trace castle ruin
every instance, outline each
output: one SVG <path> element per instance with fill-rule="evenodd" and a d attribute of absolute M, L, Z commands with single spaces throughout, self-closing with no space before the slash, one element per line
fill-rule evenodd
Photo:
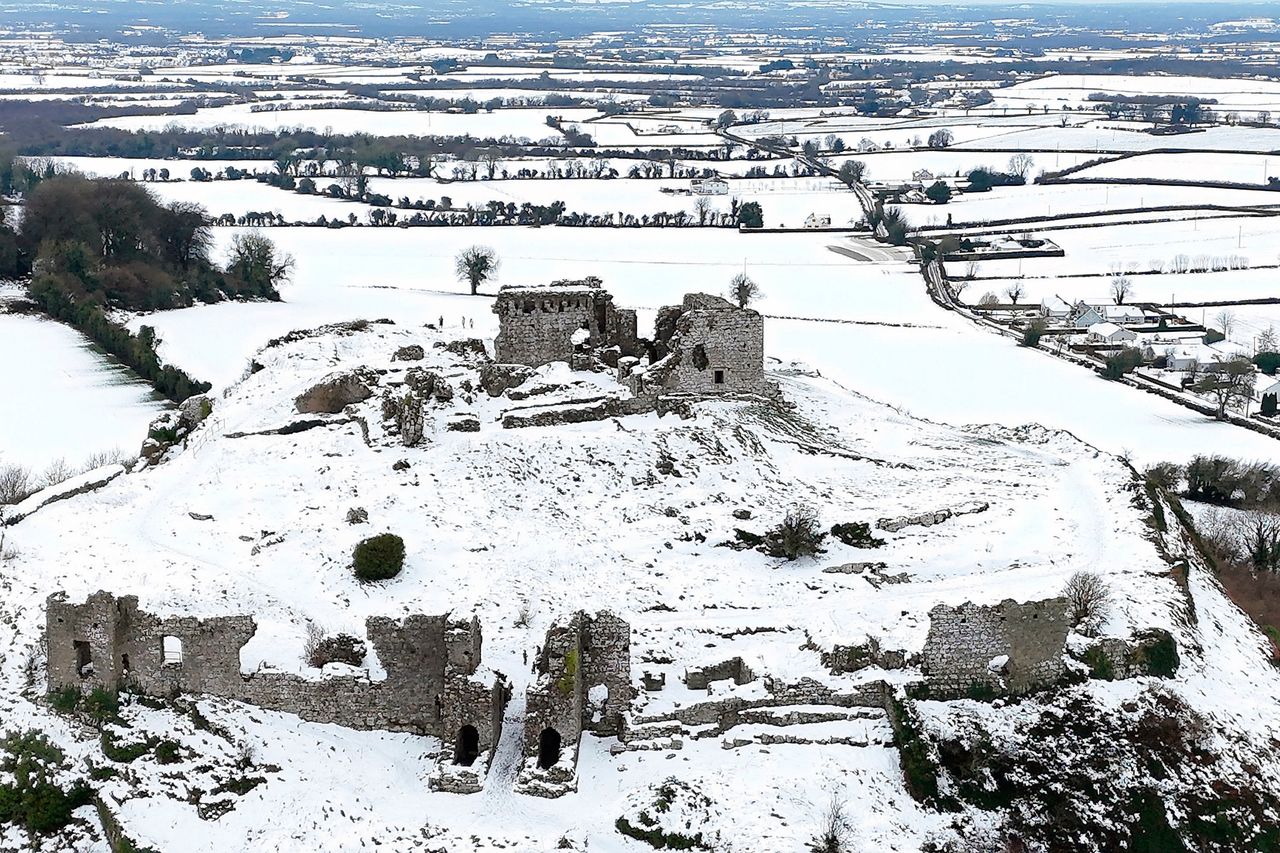
<path fill-rule="evenodd" d="M 525 755 L 516 790 L 547 797 L 557 797 L 576 789 L 576 766 L 579 743 L 584 730 L 603 736 L 621 736 L 625 729 L 625 716 L 633 696 L 630 674 L 630 625 L 608 611 L 592 616 L 580 611 L 567 621 L 556 623 L 549 630 L 536 664 L 537 677 L 528 690 L 524 733 Z"/>
<path fill-rule="evenodd" d="M 492 310 L 499 315 L 500 331 L 495 340 L 496 362 L 536 367 L 556 361 L 568 362 L 576 369 L 587 369 L 586 356 L 597 351 L 616 365 L 618 357 L 635 355 L 642 351 L 637 335 L 636 311 L 616 308 L 609 293 L 602 288 L 600 279 L 589 278 L 579 281 L 558 281 L 544 287 L 502 287 Z"/>
<path fill-rule="evenodd" d="M 565 361 L 575 370 L 615 370 L 619 382 L 627 386 L 635 397 L 654 401 L 660 395 L 776 394 L 776 386 L 764 376 L 763 318 L 759 313 L 708 294 L 687 294 L 681 304 L 659 310 L 653 340 L 638 338 L 635 311 L 616 308 L 596 277 L 577 281 L 560 281 L 544 287 L 503 287 L 492 310 L 499 315 L 500 330 L 495 340 L 496 362 L 536 367 L 556 361 Z"/>
<path fill-rule="evenodd" d="M 378 616 L 367 620 L 367 633 L 386 677 L 377 681 L 362 673 L 308 680 L 297 674 L 271 671 L 241 672 L 240 650 L 256 634 L 257 625 L 250 615 L 207 618 L 157 616 L 139 608 L 137 596 L 116 597 L 100 590 L 81 604 L 69 603 L 61 592 L 50 596 L 47 603 L 48 687 L 50 691 L 130 688 L 149 695 L 204 694 L 240 701 L 270 710 L 293 713 L 306 720 L 361 729 L 380 729 L 436 736 L 451 746 L 455 764 L 485 766 L 500 737 L 503 711 L 510 694 L 505 678 L 498 674 L 480 675 L 482 636 L 478 620 L 452 620 L 445 616 L 411 615 L 400 621 Z"/>

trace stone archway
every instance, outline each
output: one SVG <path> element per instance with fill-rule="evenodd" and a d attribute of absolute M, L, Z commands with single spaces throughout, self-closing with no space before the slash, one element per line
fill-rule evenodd
<path fill-rule="evenodd" d="M 459 729 L 455 745 L 455 763 L 464 766 L 471 766 L 479 756 L 480 751 L 478 730 L 473 726 L 468 724 L 463 726 Z"/>
<path fill-rule="evenodd" d="M 561 751 L 561 736 L 555 729 L 547 728 L 541 732 L 539 739 L 538 768 L 547 769 L 559 762 Z"/>

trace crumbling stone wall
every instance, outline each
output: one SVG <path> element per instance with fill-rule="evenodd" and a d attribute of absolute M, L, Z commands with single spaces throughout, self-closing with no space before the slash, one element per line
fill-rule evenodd
<path fill-rule="evenodd" d="M 495 340 L 496 362 L 536 367 L 555 361 L 572 362 L 576 352 L 617 346 L 622 355 L 634 355 L 638 350 L 635 312 L 616 309 L 608 292 L 601 287 L 598 279 L 589 278 L 581 281 L 560 281 L 544 287 L 504 287 L 500 289 L 493 310 L 499 316 L 500 330 Z M 575 334 L 583 330 L 587 332 L 585 340 L 575 343 Z"/>
<path fill-rule="evenodd" d="M 1071 625 L 1067 601 L 1061 597 L 1041 601 L 1020 603 L 1009 599 L 991 607 L 967 603 L 955 607 L 940 605 L 930 610 L 930 627 L 923 654 L 923 669 L 931 695 L 939 697 L 966 696 L 976 685 L 1002 693 L 1019 694 L 1056 682 L 1064 672 L 1063 654 Z M 1003 665 L 993 666 L 993 662 L 1002 657 L 1008 657 Z"/>
<path fill-rule="evenodd" d="M 443 616 L 411 615 L 400 621 L 378 616 L 367 620 L 368 635 L 387 678 L 376 682 L 363 675 L 346 675 L 311 681 L 291 673 L 262 671 L 244 675 L 240 668 L 240 649 L 256 634 L 256 625 L 251 616 L 162 618 L 140 609 L 136 597 L 97 592 L 81 604 L 70 604 L 62 594 L 52 595 L 47 602 L 48 689 L 131 686 L 144 693 L 161 696 L 182 693 L 208 694 L 237 700 L 272 710 L 294 713 L 307 720 L 364 729 L 383 729 L 435 735 L 451 743 L 462 725 L 474 725 L 480 734 L 482 751 L 497 743 L 507 693 L 500 677 L 487 684 L 473 678 L 480 663 L 482 640 L 479 620 L 453 621 Z M 181 663 L 164 662 L 165 637 L 181 641 Z M 81 658 L 89 658 L 89 666 L 83 668 Z"/>
<path fill-rule="evenodd" d="M 610 612 L 601 612 L 593 616 L 580 611 L 565 622 L 558 622 L 550 628 L 537 662 L 537 678 L 527 691 L 525 727 L 525 763 L 518 789 L 543 796 L 557 796 L 570 790 L 571 778 L 566 778 L 562 768 L 576 764 L 578 746 L 584 729 L 603 735 L 622 735 L 633 692 L 630 680 L 630 625 Z M 560 768 L 538 768 L 542 734 L 547 728 L 558 733 L 561 751 Z"/>
<path fill-rule="evenodd" d="M 732 679 L 738 686 L 755 680 L 756 676 L 739 655 L 720 663 L 687 669 L 684 676 L 684 681 L 687 688 L 693 690 L 707 690 L 711 682 Z"/>
<path fill-rule="evenodd" d="M 754 310 L 741 308 L 721 298 L 705 294 L 687 294 L 681 306 L 664 308 L 659 315 L 653 353 L 657 360 L 645 371 L 619 377 L 631 385 L 633 393 L 686 393 L 704 395 L 738 393 L 771 394 L 774 388 L 764 377 L 763 318 Z"/>

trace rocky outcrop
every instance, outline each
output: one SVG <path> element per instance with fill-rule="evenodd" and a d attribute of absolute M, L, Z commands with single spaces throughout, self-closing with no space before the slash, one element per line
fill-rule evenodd
<path fill-rule="evenodd" d="M 418 367 L 408 368 L 405 374 L 404 383 L 423 399 L 432 398 L 439 403 L 445 403 L 451 401 L 454 396 L 454 391 L 451 385 L 436 372 Z"/>
<path fill-rule="evenodd" d="M 446 342 L 438 342 L 433 345 L 437 348 L 441 348 L 448 352 L 462 357 L 473 363 L 483 363 L 489 361 L 489 357 L 483 341 L 477 338 L 468 338 Z"/>
<path fill-rule="evenodd" d="M 467 432 L 480 432 L 480 423 L 478 418 L 474 415 L 467 413 L 459 413 L 450 417 L 446 423 L 446 431 Z"/>
<path fill-rule="evenodd" d="M 146 465 L 158 464 L 163 458 L 170 448 L 185 441 L 195 429 L 211 415 L 213 408 L 212 399 L 205 395 L 198 395 L 189 398 L 181 403 L 177 409 L 166 412 L 154 419 L 149 426 L 147 435 L 139 454 Z"/>
<path fill-rule="evenodd" d="M 349 372 L 330 377 L 316 384 L 295 399 L 296 410 L 303 414 L 336 414 L 341 412 L 349 405 L 367 400 L 373 393 L 363 377 L 354 372 Z"/>
<path fill-rule="evenodd" d="M 536 370 L 521 364 L 508 364 L 492 363 L 481 366 L 479 377 L 480 385 L 490 397 L 500 396 L 507 391 L 518 387 L 537 374 Z"/>
<path fill-rule="evenodd" d="M 942 523 L 956 516 L 985 512 L 989 508 L 989 504 L 985 502 L 976 502 L 952 508 L 945 508 L 935 511 L 922 513 L 916 515 L 893 518 L 882 518 L 877 521 L 876 527 L 887 532 L 897 532 L 907 527 L 914 526 L 928 527 Z"/>
<path fill-rule="evenodd" d="M 413 344 L 400 347 L 393 355 L 392 361 L 420 361 L 426 356 L 422 345 Z"/>

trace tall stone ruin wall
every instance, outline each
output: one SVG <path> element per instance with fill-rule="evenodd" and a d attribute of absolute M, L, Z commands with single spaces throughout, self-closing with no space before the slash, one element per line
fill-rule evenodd
<path fill-rule="evenodd" d="M 741 308 L 720 298 L 704 294 L 687 294 L 681 306 L 664 308 L 659 317 L 654 352 L 662 357 L 647 370 L 629 381 L 633 392 L 683 393 L 702 395 L 731 394 L 768 394 L 772 389 L 764 375 L 763 317 L 756 311 Z"/>
<path fill-rule="evenodd" d="M 584 729 L 603 735 L 616 735 L 622 732 L 632 697 L 630 655 L 630 625 L 612 613 L 601 612 L 592 617 L 580 611 L 567 622 L 554 625 L 549 630 L 538 665 L 538 678 L 529 689 L 526 712 L 525 745 L 530 756 L 536 755 L 541 731 L 550 728 L 559 733 L 564 748 L 575 748 Z M 598 708 L 590 700 L 593 688 L 604 687 L 608 694 Z"/>
<path fill-rule="evenodd" d="M 940 605 L 930 610 L 930 626 L 923 654 L 923 669 L 931 695 L 939 698 L 964 696 L 977 685 L 1018 695 L 1056 682 L 1064 673 L 1063 655 L 1071 626 L 1067 601 L 1061 597 L 1042 601 L 1019 603 L 1010 599 L 992 607 L 966 603 L 956 607 Z M 1007 665 L 993 670 L 991 662 L 1007 655 Z"/>
<path fill-rule="evenodd" d="M 502 288 L 492 309 L 499 316 L 500 330 L 495 340 L 496 362 L 536 367 L 556 361 L 570 362 L 577 348 L 573 341 L 574 334 L 585 329 L 590 333 L 585 345 L 590 348 L 618 346 L 624 355 L 632 355 L 638 350 L 636 312 L 616 309 L 608 292 L 594 286 L 556 283 L 545 288 Z"/>
<path fill-rule="evenodd" d="M 185 693 L 218 696 L 297 715 L 307 720 L 362 729 L 381 729 L 435 735 L 451 741 L 462 725 L 475 725 L 484 747 L 497 741 L 506 694 L 501 678 L 488 685 L 472 678 L 479 664 L 482 639 L 478 621 L 454 622 L 443 616 L 412 615 L 400 621 L 375 616 L 367 621 L 368 636 L 387 677 L 375 682 L 360 674 L 308 680 L 291 673 L 262 671 L 244 675 L 240 668 L 240 650 L 257 632 L 251 616 L 162 618 L 139 609 L 136 596 L 117 597 L 99 591 L 82 604 L 71 604 L 59 593 L 49 598 L 47 608 L 48 680 L 49 690 L 130 687 L 157 697 Z M 181 663 L 165 663 L 163 649 L 166 636 L 181 642 Z M 80 673 L 82 655 L 90 660 L 90 672 Z"/>

